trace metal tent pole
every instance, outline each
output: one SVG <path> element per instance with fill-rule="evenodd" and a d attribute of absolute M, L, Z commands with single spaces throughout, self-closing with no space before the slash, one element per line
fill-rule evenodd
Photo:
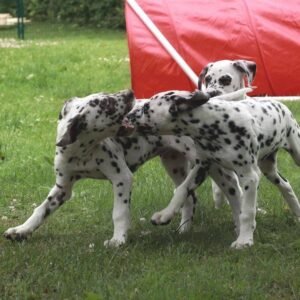
<path fill-rule="evenodd" d="M 133 10 L 136 13 L 146 26 L 152 33 L 162 45 L 165 49 L 170 55 L 178 64 L 186 74 L 193 83 L 197 86 L 198 78 L 198 77 L 182 57 L 170 43 L 157 27 L 143 10 L 138 4 L 135 0 L 127 0 L 127 2 Z"/>

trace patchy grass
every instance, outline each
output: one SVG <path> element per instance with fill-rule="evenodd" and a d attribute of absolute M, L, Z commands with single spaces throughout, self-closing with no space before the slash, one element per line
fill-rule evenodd
<path fill-rule="evenodd" d="M 112 190 L 110 184 L 104 181 L 87 180 L 79 182 L 74 189 L 74 197 L 57 212 L 27 241 L 20 243 L 13 243 L 0 237 L 0 299 L 238 299 L 300 299 L 300 227 L 286 207 L 278 191 L 263 178 L 259 192 L 259 205 L 267 211 L 267 215 L 258 215 L 254 247 L 241 251 L 230 250 L 229 245 L 234 239 L 230 208 L 215 210 L 213 206 L 210 185 L 208 181 L 197 191 L 200 199 L 193 229 L 189 234 L 179 236 L 175 232 L 179 219 L 174 220 L 170 225 L 162 228 L 153 227 L 148 221 L 154 211 L 163 207 L 171 198 L 173 186 L 156 158 L 141 168 L 135 175 L 132 209 L 132 225 L 129 244 L 119 249 L 105 249 L 102 242 L 112 236 Z M 26 220 L 35 206 L 43 200 L 54 183 L 52 166 L 57 117 L 64 100 L 73 96 L 80 96 L 99 91 L 116 91 L 130 86 L 130 77 L 127 56 L 127 47 L 124 33 L 46 24 L 34 24 L 27 27 L 26 39 L 19 48 L 0 48 L 0 99 L 1 103 L 0 124 L 0 228 L 1 232 Z M 299 171 L 286 153 L 280 153 L 280 170 L 291 182 L 297 194 L 300 195 Z M 300 122 L 300 103 L 288 103 L 289 107 Z M 146 218 L 147 222 L 142 222 L 139 218 Z"/>

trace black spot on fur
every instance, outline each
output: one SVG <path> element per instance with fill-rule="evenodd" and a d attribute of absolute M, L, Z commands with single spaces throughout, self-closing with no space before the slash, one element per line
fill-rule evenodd
<path fill-rule="evenodd" d="M 230 145 L 231 143 L 230 139 L 226 138 L 224 140 L 226 144 Z"/>
<path fill-rule="evenodd" d="M 283 180 L 286 182 L 288 182 L 287 179 L 285 179 L 279 172 L 278 174 L 281 178 Z"/>
<path fill-rule="evenodd" d="M 196 176 L 195 180 L 195 184 L 199 185 L 201 183 L 205 180 L 206 176 L 207 170 L 206 168 L 199 168 L 199 169 Z"/>
<path fill-rule="evenodd" d="M 259 134 L 258 137 L 258 141 L 261 141 L 264 137 L 264 135 L 263 134 Z"/>
<path fill-rule="evenodd" d="M 45 215 L 44 213 L 44 218 L 46 218 L 50 215 L 51 211 L 49 208 L 46 208 Z"/>
<path fill-rule="evenodd" d="M 229 190 L 228 190 L 230 195 L 234 196 L 236 192 L 237 191 L 233 188 L 229 188 Z"/>

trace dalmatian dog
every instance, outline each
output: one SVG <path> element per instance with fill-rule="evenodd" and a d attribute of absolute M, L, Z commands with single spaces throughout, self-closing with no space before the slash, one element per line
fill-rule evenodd
<path fill-rule="evenodd" d="M 103 178 L 106 174 L 101 172 L 103 161 L 107 159 L 106 169 L 112 168 L 116 172 L 106 177 L 114 182 L 114 188 L 120 193 L 124 190 L 124 196 L 131 184 L 131 178 L 128 176 L 117 182 L 116 174 L 121 172 L 122 165 L 118 161 L 118 148 L 114 145 L 113 152 L 109 149 L 110 141 L 105 139 L 110 136 L 115 135 L 125 114 L 131 110 L 135 101 L 133 92 L 130 89 L 113 94 L 106 94 L 102 93 L 90 95 L 83 98 L 74 98 L 67 101 L 60 112 L 57 133 L 55 162 L 56 182 L 44 202 L 36 208 L 30 218 L 23 224 L 13 228 L 8 229 L 4 234 L 5 237 L 12 240 L 21 240 L 26 238 L 43 223 L 46 218 L 71 197 L 72 187 L 76 181 L 82 178 Z M 107 141 L 101 144 L 101 140 Z M 128 197 L 125 201 L 129 201 Z"/>
<path fill-rule="evenodd" d="M 123 121 L 123 125 L 130 131 L 134 129 L 141 134 L 173 134 L 193 137 L 197 152 L 197 160 L 183 183 L 175 190 L 173 198 L 166 208 L 152 216 L 152 223 L 159 225 L 168 223 L 184 203 L 186 196 L 204 181 L 208 174 L 212 175 L 217 170 L 220 176 L 225 179 L 224 170 L 230 171 L 238 177 L 237 184 L 233 187 L 221 181 L 217 183 L 224 193 L 237 200 L 235 204 L 239 207 L 234 211 L 235 217 L 239 219 L 237 240 L 232 243 L 232 247 L 238 249 L 253 245 L 253 235 L 256 225 L 255 221 L 257 188 L 261 171 L 279 189 L 291 209 L 300 221 L 300 207 L 299 202 L 288 181 L 278 173 L 276 165 L 276 153 L 281 148 L 289 152 L 296 164 L 300 166 L 300 128 L 289 109 L 280 102 L 272 101 L 258 101 L 251 99 L 233 102 L 223 100 L 230 94 L 217 97 L 211 101 L 213 94 L 201 92 L 170 91 L 155 95 L 140 109 L 131 111 Z M 214 165 L 218 164 L 219 168 L 210 169 Z M 249 88 L 240 91 L 248 92 Z"/>
<path fill-rule="evenodd" d="M 256 64 L 254 61 L 244 60 L 219 60 L 221 61 L 212 62 L 206 65 L 201 72 L 199 76 L 198 85 L 198 89 L 205 91 L 209 93 L 213 93 L 221 95 L 234 92 L 245 87 L 245 78 L 246 80 L 247 86 L 251 86 L 256 74 Z M 220 208 L 223 204 L 227 202 L 225 195 L 221 191 L 221 190 L 213 180 L 212 183 L 212 191 L 214 203 L 216 208 Z M 233 100 L 241 100 L 246 99 L 247 96 L 246 93 L 239 95 L 237 99 L 230 99 Z"/>

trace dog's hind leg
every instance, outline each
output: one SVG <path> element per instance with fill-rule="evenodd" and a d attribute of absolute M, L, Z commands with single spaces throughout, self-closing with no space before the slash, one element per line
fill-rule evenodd
<path fill-rule="evenodd" d="M 252 166 L 241 168 L 236 168 L 237 173 L 239 178 L 239 181 L 243 191 L 243 195 L 241 203 L 241 212 L 239 216 L 240 229 L 238 237 L 236 241 L 232 243 L 231 247 L 237 249 L 241 249 L 253 245 L 253 235 L 256 225 L 255 217 L 256 215 L 256 202 L 257 190 L 259 179 L 259 171 L 257 165 L 253 164 Z"/>
<path fill-rule="evenodd" d="M 180 211 L 180 209 L 184 204 L 189 194 L 193 191 L 204 181 L 208 174 L 209 165 L 206 163 L 197 162 L 189 172 L 187 176 L 183 182 L 178 186 L 174 192 L 173 197 L 167 207 L 161 211 L 154 214 L 151 219 L 152 224 L 157 225 L 165 225 L 169 223 L 175 214 Z"/>
<path fill-rule="evenodd" d="M 161 161 L 167 172 L 172 179 L 176 187 L 177 187 L 183 182 L 187 175 L 188 169 L 189 167 L 188 162 L 185 156 L 179 152 L 170 150 L 163 155 L 161 155 Z M 181 210 L 181 220 L 178 229 L 178 233 L 183 233 L 187 232 L 191 228 L 194 214 L 195 213 L 197 198 L 195 192 L 191 191 L 188 196 Z"/>
<path fill-rule="evenodd" d="M 292 125 L 287 129 L 286 138 L 286 142 L 288 142 L 284 145 L 284 149 L 288 151 L 297 165 L 300 166 L 300 127 L 299 125 L 293 117 L 292 117 L 291 121 L 290 121 Z"/>
<path fill-rule="evenodd" d="M 213 164 L 209 171 L 209 175 L 213 178 L 213 182 L 225 199 L 227 198 L 232 210 L 233 219 L 235 227 L 235 233 L 239 234 L 240 227 L 239 220 L 239 216 L 241 208 L 241 201 L 243 194 L 242 190 L 240 186 L 239 181 L 237 176 L 234 172 L 221 167 L 220 165 Z"/>
<path fill-rule="evenodd" d="M 60 179 L 51 190 L 46 199 L 42 203 L 42 204 L 35 208 L 33 213 L 23 224 L 13 228 L 9 228 L 4 234 L 7 239 L 19 241 L 25 239 L 44 222 L 45 219 L 59 207 L 67 200 L 71 197 L 72 186 L 74 182 L 70 180 L 66 180 L 70 176 L 64 176 L 63 179 L 60 177 L 56 179 Z"/>
<path fill-rule="evenodd" d="M 271 183 L 277 186 L 281 193 L 284 199 L 289 206 L 292 212 L 298 217 L 298 218 L 300 222 L 300 207 L 298 199 L 293 190 L 290 184 L 284 177 L 280 175 L 277 168 L 276 153 L 273 153 L 273 154 L 264 159 L 259 162 L 259 166 L 260 168 L 263 173 Z"/>

